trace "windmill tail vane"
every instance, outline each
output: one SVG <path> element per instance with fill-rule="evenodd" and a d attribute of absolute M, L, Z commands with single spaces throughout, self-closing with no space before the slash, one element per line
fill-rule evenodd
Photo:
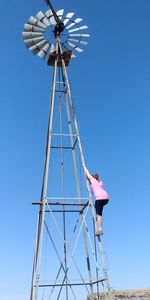
<path fill-rule="evenodd" d="M 44 0 L 48 6 L 49 4 L 50 6 L 50 1 L 48 0 Z"/>

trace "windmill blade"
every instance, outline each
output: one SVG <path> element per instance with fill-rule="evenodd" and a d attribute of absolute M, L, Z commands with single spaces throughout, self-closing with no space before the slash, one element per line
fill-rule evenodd
<path fill-rule="evenodd" d="M 56 52 L 55 51 L 56 49 L 54 44 L 52 44 L 50 49 L 50 53 Z"/>
<path fill-rule="evenodd" d="M 70 38 L 72 39 L 70 39 L 69 37 L 68 41 L 72 41 L 78 43 L 85 45 L 89 44 L 88 43 L 88 42 L 75 39 Z"/>
<path fill-rule="evenodd" d="M 47 12 L 46 10 L 45 16 L 49 19 L 53 14 L 50 8 Z"/>
<path fill-rule="evenodd" d="M 36 25 L 37 21 L 37 19 L 35 17 L 31 16 L 28 21 L 29 24 L 32 25 Z M 42 28 L 43 28 L 43 27 L 42 26 Z"/>
<path fill-rule="evenodd" d="M 37 46 L 38 45 L 34 45 L 28 49 L 31 51 L 33 51 L 31 52 L 35 55 L 38 54 L 40 50 Z"/>
<path fill-rule="evenodd" d="M 44 32 L 44 29 L 36 26 L 32 25 L 26 23 L 24 26 L 24 31 L 28 31 L 28 32 L 32 31 L 37 32 Z"/>
<path fill-rule="evenodd" d="M 73 20 L 71 24 L 66 27 L 66 29 L 68 29 L 74 26 L 78 23 L 84 20 L 80 18 L 76 18 L 78 19 Z"/>
<path fill-rule="evenodd" d="M 56 23 L 55 19 L 53 15 L 53 12 L 50 10 L 52 9 L 48 10 L 45 14 L 48 20 L 50 25 L 56 25 Z"/>
<path fill-rule="evenodd" d="M 69 30 L 69 34 L 71 32 L 80 31 L 81 30 L 88 29 L 88 26 L 85 25 L 74 29 Z"/>
<path fill-rule="evenodd" d="M 54 25 L 56 25 L 56 21 L 53 15 L 53 13 L 52 13 L 49 18 L 50 25 L 56 26 Z M 60 9 L 62 10 L 58 10 L 56 13 L 60 20 L 61 20 L 64 10 L 65 9 Z"/>
<path fill-rule="evenodd" d="M 25 43 L 27 48 L 29 48 L 35 45 L 35 42 L 34 44 L 33 39 L 27 39 L 29 40 L 24 40 Z"/>
<path fill-rule="evenodd" d="M 39 32 L 40 33 L 36 32 L 30 32 L 32 31 L 28 32 L 22 32 L 23 39 L 28 39 L 38 37 L 42 37 L 43 35 L 43 33 Z"/>
<path fill-rule="evenodd" d="M 29 19 L 28 23 L 32 25 L 38 26 L 44 29 L 46 28 L 46 25 L 45 25 L 37 19 L 35 17 L 31 16 Z"/>
<path fill-rule="evenodd" d="M 44 41 L 45 40 L 43 36 L 41 37 L 32 38 L 34 44 L 36 44 L 41 41 Z M 24 40 L 27 41 L 29 40 Z"/>
<path fill-rule="evenodd" d="M 43 46 L 44 47 L 47 43 L 44 39 L 44 41 L 40 42 L 35 45 L 34 45 L 28 49 L 31 51 L 32 51 L 32 52 L 34 55 L 38 53 L 39 53 L 39 52 Z"/>
<path fill-rule="evenodd" d="M 82 49 L 73 44 L 69 42 L 68 43 L 69 45 L 80 53 L 84 52 L 83 51 Z"/>
<path fill-rule="evenodd" d="M 72 54 L 71 57 L 72 58 L 76 58 L 76 55 Z"/>
<path fill-rule="evenodd" d="M 50 22 L 49 21 L 45 15 L 42 11 L 40 11 L 36 14 L 36 18 L 41 22 L 47 27 L 50 26 Z"/>
<path fill-rule="evenodd" d="M 66 25 L 70 20 L 72 17 L 72 15 L 73 17 L 75 13 L 71 12 L 73 13 L 68 13 L 64 19 L 63 24 L 64 22 L 65 27 Z"/>
<path fill-rule="evenodd" d="M 62 10 L 58 10 L 56 13 L 60 20 L 61 20 L 64 12 L 64 9 L 60 9 Z"/>
<path fill-rule="evenodd" d="M 84 52 L 84 50 L 78 47 L 73 48 L 78 51 L 80 53 Z"/>
<path fill-rule="evenodd" d="M 47 45 L 47 41 L 45 40 L 40 42 L 39 42 L 35 45 L 40 49 L 44 46 L 45 46 L 46 43 Z M 49 43 L 49 45 L 50 45 L 50 44 Z"/>
<path fill-rule="evenodd" d="M 37 55 L 42 58 L 45 59 L 46 55 L 47 57 L 49 46 L 50 48 L 50 44 L 49 43 L 45 43 L 47 44 L 41 49 Z"/>
<path fill-rule="evenodd" d="M 56 26 L 54 25 L 56 25 L 56 21 L 53 15 L 51 15 L 49 19 L 50 25 Z"/>
<path fill-rule="evenodd" d="M 87 34 L 69 34 L 70 37 L 89 37 L 91 35 Z"/>
<path fill-rule="evenodd" d="M 45 41 L 43 37 L 38 37 L 36 38 L 24 40 L 25 43 L 27 47 L 28 48 L 32 46 L 37 44 L 38 42 Z"/>

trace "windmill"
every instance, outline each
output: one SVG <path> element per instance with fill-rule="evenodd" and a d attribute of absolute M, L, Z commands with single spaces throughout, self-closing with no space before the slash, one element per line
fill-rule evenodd
<path fill-rule="evenodd" d="M 51 92 L 49 117 L 46 144 L 45 160 L 40 201 L 32 202 L 39 207 L 36 241 L 32 278 L 30 300 L 54 300 L 58 299 L 62 300 L 83 299 L 88 295 L 88 299 L 94 299 L 94 293 L 99 291 L 102 287 L 105 299 L 112 299 L 108 275 L 108 269 L 105 254 L 100 236 L 95 237 L 95 227 L 96 221 L 95 212 L 92 201 L 92 197 L 88 181 L 83 171 L 84 155 L 77 122 L 67 68 L 71 60 L 76 57 L 76 54 L 83 52 L 82 47 L 88 44 L 87 39 L 89 35 L 86 31 L 88 27 L 82 24 L 83 19 L 75 17 L 73 12 L 70 12 L 65 15 L 63 9 L 55 11 L 50 1 L 45 1 L 49 8 L 45 13 L 41 11 L 37 13 L 35 17 L 31 16 L 25 25 L 22 35 L 27 48 L 35 55 L 47 60 L 47 64 L 53 68 L 53 76 Z"/>

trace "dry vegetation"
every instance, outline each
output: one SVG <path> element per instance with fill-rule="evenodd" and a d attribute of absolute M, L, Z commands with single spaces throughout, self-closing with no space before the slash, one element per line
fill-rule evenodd
<path fill-rule="evenodd" d="M 115 290 L 112 292 L 112 296 L 113 300 L 150 300 L 150 288 L 146 288 L 148 289 L 144 289 L 128 290 Z M 100 293 L 99 295 L 95 294 L 94 299 L 90 297 L 87 298 L 87 300 L 106 300 L 104 293 Z"/>

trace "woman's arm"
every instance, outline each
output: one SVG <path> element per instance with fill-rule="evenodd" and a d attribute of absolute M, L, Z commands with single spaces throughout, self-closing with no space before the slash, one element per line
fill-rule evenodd
<path fill-rule="evenodd" d="M 90 182 L 92 181 L 93 177 L 89 172 L 85 165 L 83 163 L 83 166 L 85 173 L 87 177 Z"/>

